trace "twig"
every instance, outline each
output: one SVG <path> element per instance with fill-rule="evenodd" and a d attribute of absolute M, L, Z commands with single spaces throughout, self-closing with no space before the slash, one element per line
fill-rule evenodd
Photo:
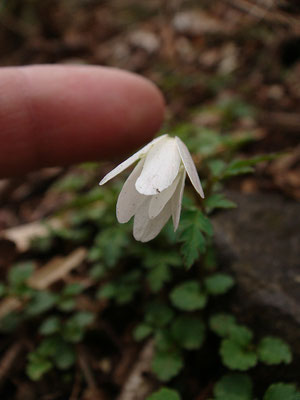
<path fill-rule="evenodd" d="M 154 384 L 148 379 L 143 375 L 150 370 L 151 361 L 153 356 L 154 344 L 153 340 L 149 340 L 146 344 L 142 350 L 139 357 L 130 374 L 126 383 L 125 384 L 121 393 L 117 400 L 143 400 L 154 388 Z"/>

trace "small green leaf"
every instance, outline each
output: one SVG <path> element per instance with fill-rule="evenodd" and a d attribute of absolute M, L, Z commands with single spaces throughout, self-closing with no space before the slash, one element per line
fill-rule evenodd
<path fill-rule="evenodd" d="M 204 205 L 207 212 L 207 213 L 211 213 L 213 210 L 218 209 L 227 209 L 236 208 L 236 203 L 228 199 L 227 200 L 223 194 L 216 193 L 218 194 L 213 194 L 204 200 Z"/>
<path fill-rule="evenodd" d="M 51 335 L 59 331 L 61 327 L 61 322 L 60 318 L 56 316 L 52 316 L 44 320 L 39 329 L 39 332 L 43 335 Z"/>
<path fill-rule="evenodd" d="M 26 372 L 30 379 L 34 381 L 38 381 L 45 373 L 52 369 L 53 365 L 52 362 L 47 359 L 44 358 L 39 356 L 34 353 L 30 353 L 29 356 L 29 362 L 26 368 Z"/>
<path fill-rule="evenodd" d="M 171 272 L 169 266 L 164 264 L 158 264 L 158 265 L 152 268 L 151 269 L 147 275 L 147 277 L 150 287 L 153 292 L 158 292 L 163 287 L 164 283 L 168 282 L 171 278 Z"/>
<path fill-rule="evenodd" d="M 220 381 L 218 381 L 214 387 L 214 392 L 215 400 L 252 400 L 253 396 L 252 395 L 252 384 L 251 379 L 246 375 L 237 373 L 235 374 L 229 374 L 222 377 Z"/>
<path fill-rule="evenodd" d="M 6 288 L 4 284 L 2 283 L 0 283 L 0 298 L 4 296 L 6 292 Z"/>
<path fill-rule="evenodd" d="M 198 318 L 186 315 L 179 317 L 175 319 L 171 326 L 171 331 L 174 338 L 184 349 L 190 350 L 197 349 L 201 347 L 204 341 L 205 337 L 205 326 L 203 322 Z"/>
<path fill-rule="evenodd" d="M 43 313 L 51 309 L 56 303 L 57 299 L 57 295 L 48 291 L 36 291 L 28 304 L 26 308 L 26 314 L 30 316 L 35 316 Z"/>
<path fill-rule="evenodd" d="M 101 287 L 98 291 L 97 294 L 97 298 L 100 299 L 104 299 L 102 298 L 109 299 L 110 299 L 116 296 L 117 292 L 117 288 L 115 284 L 109 282 Z"/>
<path fill-rule="evenodd" d="M 75 314 L 64 324 L 62 333 L 65 340 L 74 343 L 78 343 L 83 339 L 85 332 L 86 328 L 92 323 L 95 317 L 94 314 L 86 311 L 82 311 Z"/>
<path fill-rule="evenodd" d="M 206 304 L 207 300 L 206 294 L 201 290 L 200 284 L 196 281 L 187 281 L 179 285 L 172 290 L 170 297 L 172 304 L 178 308 L 185 311 L 192 311 L 204 308 Z"/>
<path fill-rule="evenodd" d="M 78 295 L 84 290 L 84 286 L 82 284 L 78 283 L 74 283 L 67 285 L 63 290 L 62 295 L 65 296 L 74 296 Z"/>
<path fill-rule="evenodd" d="M 250 350 L 246 349 L 233 340 L 231 339 L 223 339 L 221 343 L 220 352 L 222 359 L 224 365 L 231 369 L 236 370 L 244 371 L 249 369 L 253 367 L 257 364 L 257 356 L 255 352 Z"/>
<path fill-rule="evenodd" d="M 11 267 L 8 273 L 8 280 L 9 284 L 13 287 L 16 287 L 25 284 L 26 282 L 34 272 L 34 263 L 32 262 L 25 262 L 16 264 L 12 267 Z"/>
<path fill-rule="evenodd" d="M 289 364 L 292 360 L 292 356 L 291 351 L 289 345 L 282 340 L 278 338 L 274 337 L 264 337 L 260 342 L 258 346 L 258 356 L 261 361 L 268 365 L 278 364 L 283 363 Z"/>
<path fill-rule="evenodd" d="M 156 351 L 152 363 L 152 369 L 153 371 L 161 381 L 167 381 L 173 378 L 179 373 L 183 366 L 183 361 L 180 353 L 176 351 Z"/>
<path fill-rule="evenodd" d="M 236 320 L 234 316 L 230 314 L 222 313 L 214 315 L 210 318 L 209 323 L 210 329 L 218 335 L 222 337 L 226 337 L 229 336 L 230 331 L 234 325 L 235 327 L 236 325 Z"/>
<path fill-rule="evenodd" d="M 198 259 L 199 255 L 204 253 L 206 246 L 206 240 L 203 234 L 204 233 L 209 236 L 211 236 L 213 232 L 212 230 L 212 226 L 208 218 L 203 215 L 200 210 L 196 209 L 191 209 L 184 212 L 182 219 L 180 227 L 180 241 L 183 242 L 181 249 L 185 262 L 186 266 L 190 268 L 194 262 Z"/>
<path fill-rule="evenodd" d="M 253 337 L 253 334 L 251 330 L 245 326 L 244 325 L 236 324 L 237 325 L 233 325 L 229 328 L 228 335 L 229 333 L 229 338 L 234 341 L 241 346 L 245 346 L 249 345 Z"/>
<path fill-rule="evenodd" d="M 62 370 L 66 370 L 70 368 L 75 363 L 76 359 L 76 355 L 73 346 L 63 341 L 60 341 L 56 349 L 56 351 L 54 357 L 54 362 L 58 369 Z"/>
<path fill-rule="evenodd" d="M 291 384 L 281 383 L 275 383 L 270 386 L 267 390 L 263 398 L 263 400 L 300 400 L 300 393 L 297 389 L 295 385 Z"/>
<path fill-rule="evenodd" d="M 160 390 L 147 397 L 146 400 L 181 400 L 181 398 L 177 391 L 175 391 L 171 389 L 165 388 L 161 388 Z"/>
<path fill-rule="evenodd" d="M 204 284 L 209 294 L 216 295 L 220 295 L 225 293 L 231 289 L 234 284 L 234 280 L 231 276 L 226 274 L 218 273 L 219 274 L 215 274 L 208 277 L 204 280 Z"/>
<path fill-rule="evenodd" d="M 133 333 L 134 339 L 137 341 L 142 341 L 152 333 L 153 329 L 152 327 L 146 324 L 139 324 L 135 329 Z"/>

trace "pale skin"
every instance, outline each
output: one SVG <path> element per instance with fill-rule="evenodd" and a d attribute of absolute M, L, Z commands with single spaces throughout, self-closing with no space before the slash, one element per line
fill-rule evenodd
<path fill-rule="evenodd" d="M 87 161 L 97 161 L 123 156 L 149 142 L 160 127 L 164 117 L 164 102 L 160 91 L 149 81 L 137 75 L 113 68 L 84 66 L 57 66 L 8 67 L 0 69 L 0 178 L 22 175 L 30 171 L 44 167 L 67 165 Z"/>

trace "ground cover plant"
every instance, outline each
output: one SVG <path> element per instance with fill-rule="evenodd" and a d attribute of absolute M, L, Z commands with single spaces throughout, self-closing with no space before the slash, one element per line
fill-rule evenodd
<path fill-rule="evenodd" d="M 283 11 L 267 8 L 266 19 L 230 6 L 224 2 L 190 1 L 179 3 L 120 1 L 65 1 L 25 2 L 14 0 L 0 5 L 2 21 L 0 43 L 4 51 L 0 58 L 1 65 L 15 65 L 41 62 L 86 63 L 112 65 L 141 73 L 156 82 L 165 94 L 168 106 L 165 125 L 160 133 L 180 137 L 190 150 L 198 170 L 206 197 L 201 200 L 187 179 L 180 223 L 175 234 L 170 221 L 156 239 L 146 243 L 136 242 L 132 236 L 132 222 L 118 224 L 115 213 L 116 201 L 128 174 L 124 173 L 107 185 L 99 187 L 98 182 L 116 164 L 90 163 L 66 169 L 53 169 L 34 174 L 23 180 L 6 182 L 0 189 L 2 205 L 0 223 L 4 231 L 0 243 L 1 282 L 0 291 L 0 399 L 33 399 L 204 400 L 256 400 L 300 399 L 299 382 L 289 378 L 286 370 L 293 369 L 294 351 L 283 338 L 268 331 L 257 330 L 235 314 L 234 294 L 237 289 L 236 276 L 224 265 L 216 248 L 212 220 L 215 215 L 236 207 L 226 189 L 248 192 L 280 190 L 294 199 L 299 198 L 298 179 L 299 153 L 297 149 L 299 124 L 298 52 L 288 50 L 294 42 L 294 23 L 287 4 Z M 281 12 L 287 12 L 288 20 L 280 19 Z M 193 24 L 195 14 L 201 23 Z M 211 21 L 206 29 L 203 21 Z"/>

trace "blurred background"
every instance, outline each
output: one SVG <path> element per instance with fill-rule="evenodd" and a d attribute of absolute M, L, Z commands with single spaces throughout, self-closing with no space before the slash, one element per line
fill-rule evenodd
<path fill-rule="evenodd" d="M 284 156 L 258 166 L 256 175 L 235 179 L 227 186 L 242 193 L 281 193 L 287 201 L 300 200 L 300 6 L 298 0 L 29 0 L 0 0 L 0 66 L 9 66 L 52 63 L 107 65 L 133 71 L 150 79 L 163 91 L 167 105 L 166 120 L 162 131 L 181 134 L 199 129 L 203 130 L 208 152 L 218 134 L 230 134 L 233 138 L 244 137 L 246 146 L 239 150 L 239 156 L 246 157 L 262 153 L 279 152 Z M 97 181 L 103 174 L 102 166 L 92 163 L 66 168 L 51 168 L 32 173 L 25 177 L 0 181 L 0 227 L 2 231 L 0 243 L 0 277 L 5 282 L 12 265 L 18 261 L 28 261 L 43 265 L 49 260 L 53 262 L 45 273 L 50 285 L 54 283 L 57 292 L 63 287 L 55 281 L 61 278 L 65 284 L 83 283 L 85 289 L 93 285 L 91 280 L 101 277 L 101 267 L 95 264 L 92 277 L 87 274 L 84 261 L 89 232 L 64 226 L 65 214 L 54 214 L 67 210 L 70 205 L 84 208 L 85 218 L 98 218 L 98 214 L 86 216 L 90 202 L 103 200 L 97 191 Z M 123 337 L 130 349 L 122 359 L 110 355 L 124 345 L 107 320 L 101 327 L 101 342 L 110 349 L 94 357 L 90 350 L 96 348 L 96 336 L 89 337 L 91 348 L 78 347 L 80 367 L 84 372 L 88 388 L 80 398 L 71 377 L 52 374 L 48 380 L 34 384 L 25 377 L 26 354 L 34 348 L 40 339 L 34 335 L 38 321 L 34 319 L 21 331 L 16 331 L 19 322 L 13 313 L 22 306 L 3 298 L 0 304 L 0 316 L 14 315 L 1 327 L 0 346 L 0 393 L 3 400 L 111 399 L 117 397 L 139 350 L 128 339 L 128 331 Z M 82 295 L 76 308 L 97 314 L 104 303 L 94 304 L 91 297 Z M 72 288 L 61 297 L 62 309 L 68 310 L 73 296 L 82 292 Z M 45 226 L 40 221 L 51 216 L 50 224 L 56 238 L 45 236 Z M 90 369 L 102 376 L 102 389 L 97 388 Z M 48 309 L 50 299 L 39 300 L 43 310 L 32 311 L 34 316 Z M 31 286 L 43 290 L 44 276 L 36 278 Z M 37 369 L 29 372 L 35 380 L 40 371 L 49 367 L 41 362 Z M 98 245 L 113 253 L 109 245 L 114 235 Z M 81 314 L 81 329 L 91 322 L 88 315 Z M 58 278 L 51 275 L 52 267 L 58 265 L 61 273 Z M 70 277 L 68 272 L 79 266 L 77 275 Z M 65 354 L 74 362 L 71 351 L 64 347 Z M 68 255 L 66 259 L 51 259 L 58 254 Z M 121 237 L 119 251 L 128 244 Z M 77 209 L 75 226 L 82 215 Z M 11 283 L 19 279 L 18 275 L 9 278 Z M 32 265 L 26 269 L 29 277 L 33 269 Z M 80 377 L 76 376 L 76 386 L 81 385 Z M 33 237 L 40 238 L 32 244 Z"/>

